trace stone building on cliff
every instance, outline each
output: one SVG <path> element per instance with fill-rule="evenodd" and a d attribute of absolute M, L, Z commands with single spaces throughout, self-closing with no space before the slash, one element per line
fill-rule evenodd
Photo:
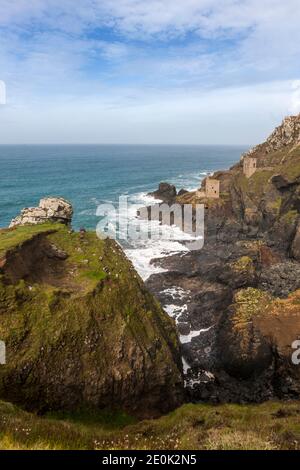
<path fill-rule="evenodd" d="M 243 160 L 243 171 L 246 177 L 249 178 L 256 172 L 257 168 L 257 159 L 249 156 L 245 156 Z"/>
<path fill-rule="evenodd" d="M 197 197 L 202 198 L 200 197 L 213 198 L 219 198 L 220 194 L 220 181 L 216 179 L 210 178 L 206 178 L 205 183 L 205 189 L 203 190 L 201 189 L 197 190 Z"/>

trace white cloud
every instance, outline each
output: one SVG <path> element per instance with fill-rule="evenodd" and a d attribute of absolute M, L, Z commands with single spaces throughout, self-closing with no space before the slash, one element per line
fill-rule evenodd
<path fill-rule="evenodd" d="M 114 26 L 124 33 L 143 35 L 168 33 L 172 36 L 179 35 L 196 30 L 201 34 L 211 35 L 229 33 L 229 31 L 243 31 L 248 28 L 252 28 L 260 30 L 267 26 L 267 33 L 277 29 L 280 24 L 284 26 L 298 25 L 300 5 L 298 0 L 232 0 L 107 0 L 63 0 L 19 0 L 15 2 L 8 0 L 1 0 L 0 9 L 0 25 L 19 24 L 26 25 L 33 21 L 41 21 L 57 29 L 79 31 L 96 25 L 100 26 L 105 25 Z"/>
<path fill-rule="evenodd" d="M 289 108 L 289 112 L 291 112 L 291 114 L 296 114 L 300 113 L 300 80 L 295 80 L 292 84 L 292 90 L 291 103 Z"/>
<path fill-rule="evenodd" d="M 196 90 L 180 91 L 172 91 L 168 93 L 146 92 L 137 94 L 135 90 L 125 89 L 116 90 L 110 95 L 106 89 L 96 101 L 91 98 L 81 99 L 79 107 L 76 101 L 76 97 L 62 98 L 52 102 L 45 102 L 43 109 L 38 105 L 24 105 L 14 109 L 8 107 L 1 115 L 2 142 L 10 142 L 43 143 L 41 142 L 72 143 L 177 143 L 196 144 L 202 143 L 229 144 L 250 144 L 262 141 L 280 121 L 287 111 L 287 107 L 291 94 L 291 82 L 276 82 L 256 86 L 219 89 L 203 93 Z"/>
<path fill-rule="evenodd" d="M 115 141 L 170 142 L 174 141 L 195 142 L 254 142 L 286 113 L 300 111 L 298 88 L 292 89 L 290 84 L 300 76 L 299 63 L 300 25 L 300 0 L 41 0 L 0 0 L 0 27 L 4 31 L 0 37 L 0 78 L 7 83 L 8 103 L 6 111 L 1 108 L 0 124 L 7 134 L 6 139 L 58 141 Z M 104 25 L 110 33 L 105 37 L 100 32 Z M 219 130 L 214 134 L 208 127 Z"/>

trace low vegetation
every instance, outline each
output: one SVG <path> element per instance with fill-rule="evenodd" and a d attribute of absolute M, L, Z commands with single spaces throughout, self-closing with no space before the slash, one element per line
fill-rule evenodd
<path fill-rule="evenodd" d="M 101 412 L 97 414 L 79 413 L 72 415 L 50 415 L 42 417 L 25 412 L 9 403 L 0 402 L 0 449 L 51 449 L 55 450 L 66 449 L 92 449 L 99 450 L 148 449 L 193 450 L 198 449 L 209 450 L 216 449 L 225 450 L 236 449 L 247 450 L 300 449 L 300 404 L 295 402 L 285 403 L 268 402 L 260 405 L 235 405 L 231 404 L 215 406 L 204 404 L 187 404 L 173 412 L 156 420 L 137 421 L 123 413 L 116 413 Z"/>

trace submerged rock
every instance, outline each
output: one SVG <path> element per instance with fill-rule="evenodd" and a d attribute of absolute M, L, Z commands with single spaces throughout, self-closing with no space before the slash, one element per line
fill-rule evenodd
<path fill-rule="evenodd" d="M 61 222 L 67 224 L 71 223 L 73 213 L 73 209 L 71 204 L 66 200 L 60 197 L 48 197 L 40 200 L 39 207 L 26 208 L 21 211 L 21 214 L 12 220 L 9 227 L 11 228 L 19 225 L 34 224 L 38 224 L 43 223 L 46 221 Z"/>

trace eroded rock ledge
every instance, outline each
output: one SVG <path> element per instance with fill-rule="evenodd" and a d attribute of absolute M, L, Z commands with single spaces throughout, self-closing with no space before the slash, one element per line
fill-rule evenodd
<path fill-rule="evenodd" d="M 48 197 L 41 199 L 38 207 L 24 208 L 21 212 L 21 214 L 12 220 L 10 224 L 10 228 L 20 225 L 33 224 L 38 224 L 42 223 L 46 221 L 61 222 L 67 224 L 71 223 L 73 213 L 73 209 L 71 204 L 63 198 L 59 197 Z"/>

